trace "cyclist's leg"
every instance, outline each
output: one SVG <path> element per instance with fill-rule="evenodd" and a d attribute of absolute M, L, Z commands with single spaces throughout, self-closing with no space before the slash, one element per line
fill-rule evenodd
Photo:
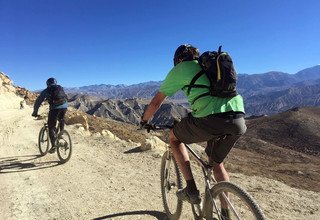
<path fill-rule="evenodd" d="M 189 155 L 187 150 L 184 144 L 179 141 L 174 134 L 172 130 L 171 129 L 169 137 L 172 151 L 172 152 L 185 179 L 185 180 L 189 180 L 193 179 L 192 171 L 191 171 Z"/>
<path fill-rule="evenodd" d="M 229 153 L 232 148 L 240 137 L 242 135 L 226 135 L 226 136 L 218 140 L 212 141 L 211 140 L 207 142 L 208 146 L 207 144 L 206 152 L 209 158 L 209 164 L 213 166 L 213 173 L 215 178 L 218 182 L 221 181 L 229 181 L 229 176 L 223 164 L 223 161 Z"/>
<path fill-rule="evenodd" d="M 229 181 L 229 175 L 224 166 L 223 162 L 221 163 L 215 163 L 215 161 L 213 165 L 214 173 L 213 171 L 215 179 L 219 182 L 220 181 Z"/>
<path fill-rule="evenodd" d="M 183 143 L 189 144 L 203 141 L 207 141 L 212 136 L 205 131 L 206 128 L 201 128 L 198 123 L 198 119 L 194 118 L 190 113 L 188 117 L 184 118 L 178 123 L 174 127 L 170 134 L 170 142 L 172 147 L 172 151 L 174 156 L 181 171 L 187 183 L 187 187 L 181 191 L 180 191 L 184 196 L 186 192 L 194 198 L 193 202 L 194 201 L 200 202 L 200 198 L 198 190 L 192 174 L 188 152 L 184 144 Z M 178 194 L 178 196 L 182 194 Z"/>
<path fill-rule="evenodd" d="M 60 128 L 59 126 L 60 131 L 64 130 L 65 121 L 64 120 L 65 115 L 67 111 L 67 109 L 59 109 L 58 118 L 58 119 L 60 123 Z"/>
<path fill-rule="evenodd" d="M 215 139 L 208 141 L 207 144 L 206 152 L 209 158 L 209 163 L 213 168 L 213 174 L 215 178 L 215 180 L 219 182 L 224 181 L 229 181 L 229 175 L 224 166 L 222 162 L 229 152 L 233 146 L 238 137 L 233 141 L 229 139 L 230 135 L 227 135 L 222 138 L 218 139 L 220 140 Z M 223 216 L 227 217 L 229 216 L 228 203 L 222 198 L 220 198 L 221 206 L 221 212 Z M 227 192 L 225 195 L 228 196 Z"/>
<path fill-rule="evenodd" d="M 177 163 L 186 181 L 187 185 L 187 187 L 183 189 L 178 190 L 177 195 L 179 199 L 189 201 L 190 203 L 197 204 L 201 202 L 201 199 L 194 180 L 191 169 L 189 155 L 187 150 L 184 144 L 179 141 L 174 134 L 172 130 L 171 129 L 169 137 L 172 151 L 172 152 Z"/>
<path fill-rule="evenodd" d="M 58 118 L 58 113 L 57 109 L 53 109 L 49 111 L 48 118 L 48 123 L 49 135 L 52 146 L 53 148 L 54 146 L 56 135 L 56 125 Z"/>
<path fill-rule="evenodd" d="M 213 173 L 215 178 L 218 182 L 221 181 L 229 181 L 229 176 L 223 164 L 223 162 L 217 162 L 214 160 L 215 148 L 214 150 L 215 145 L 217 145 L 218 140 L 214 139 L 212 139 L 207 142 L 207 146 L 205 150 L 206 154 L 207 154 L 209 159 L 209 163 L 213 168 Z M 228 153 L 224 153 L 225 156 Z"/>

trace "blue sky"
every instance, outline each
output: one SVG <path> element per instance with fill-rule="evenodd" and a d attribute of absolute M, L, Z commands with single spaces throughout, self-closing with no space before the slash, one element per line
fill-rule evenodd
<path fill-rule="evenodd" d="M 220 44 L 233 58 L 238 73 L 262 73 L 274 70 L 290 73 L 294 73 L 320 63 L 320 18 L 319 14 L 320 0 L 231 0 L 227 1 L 209 0 L 109 0 L 0 0 L 0 70 L 10 76 L 15 84 L 32 90 L 45 88 L 45 80 L 53 75 L 64 87 L 70 87 L 97 84 L 134 84 L 142 82 L 163 80 L 173 64 L 173 54 L 178 45 L 185 43 L 191 43 L 202 51 L 217 49 Z"/>

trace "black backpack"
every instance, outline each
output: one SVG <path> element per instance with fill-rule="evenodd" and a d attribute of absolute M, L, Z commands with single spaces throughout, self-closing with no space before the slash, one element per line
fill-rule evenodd
<path fill-rule="evenodd" d="M 67 100 L 67 96 L 64 91 L 63 89 L 64 88 L 59 85 L 53 85 L 48 88 L 50 96 L 49 99 L 49 104 L 54 105 L 60 105 L 64 104 Z"/>
<path fill-rule="evenodd" d="M 197 99 L 208 95 L 215 96 L 225 98 L 229 98 L 233 97 L 237 95 L 236 86 L 237 78 L 237 74 L 234 68 L 233 62 L 230 56 L 225 52 L 221 52 L 221 47 L 220 45 L 218 52 L 214 51 L 208 51 L 203 53 L 198 59 L 199 64 L 202 70 L 195 75 L 191 81 L 189 85 L 184 87 L 188 87 L 187 94 L 189 95 L 191 88 L 208 88 L 209 90 L 208 92 L 200 95 L 193 100 L 193 104 Z M 209 78 L 210 86 L 195 84 L 198 78 L 203 75 L 204 74 Z"/>

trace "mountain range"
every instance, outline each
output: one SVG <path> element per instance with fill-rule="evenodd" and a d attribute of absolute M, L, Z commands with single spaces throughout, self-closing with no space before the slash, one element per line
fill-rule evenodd
<path fill-rule="evenodd" d="M 238 78 L 237 89 L 244 98 L 247 116 L 270 115 L 288 110 L 295 107 L 312 106 L 320 106 L 320 64 L 300 71 L 295 74 L 290 74 L 281 72 L 273 71 L 261 74 L 238 74 Z M 148 102 L 155 94 L 161 85 L 161 81 L 148 82 L 131 85 L 105 85 L 107 84 L 85 86 L 73 88 L 65 88 L 70 97 L 70 101 L 73 106 L 94 115 L 113 118 L 122 121 L 134 123 L 138 122 L 142 112 Z M 181 118 L 188 110 L 181 111 L 182 106 L 187 109 L 189 106 L 183 92 L 178 92 L 174 97 L 170 97 L 165 108 L 169 111 L 173 112 Z M 168 120 L 163 118 L 160 120 Z"/>

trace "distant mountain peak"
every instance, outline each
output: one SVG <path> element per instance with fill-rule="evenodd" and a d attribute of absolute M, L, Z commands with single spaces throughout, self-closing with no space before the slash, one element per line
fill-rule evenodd
<path fill-rule="evenodd" d="M 316 79 L 320 78 L 320 65 L 318 65 L 308 68 L 304 69 L 300 71 L 295 74 L 297 77 L 302 78 L 308 80 L 312 79 Z"/>

